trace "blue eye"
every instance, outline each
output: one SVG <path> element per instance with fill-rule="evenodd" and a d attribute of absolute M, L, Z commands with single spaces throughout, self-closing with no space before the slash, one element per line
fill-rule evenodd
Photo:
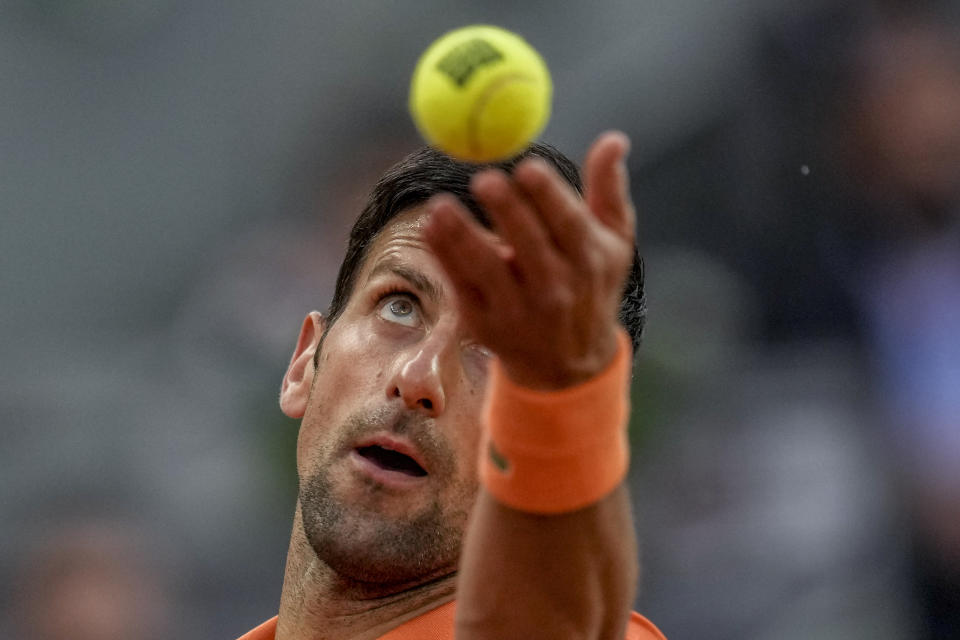
<path fill-rule="evenodd" d="M 387 297 L 382 301 L 379 312 L 380 317 L 388 321 L 410 327 L 417 327 L 420 323 L 420 319 L 418 310 L 413 300 L 405 295 L 392 295 Z"/>

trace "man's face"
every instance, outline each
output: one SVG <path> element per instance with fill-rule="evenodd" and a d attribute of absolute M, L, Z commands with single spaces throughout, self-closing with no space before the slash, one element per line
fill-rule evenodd
<path fill-rule="evenodd" d="M 426 217 L 421 206 L 398 215 L 377 237 L 368 252 L 347 306 L 325 336 L 300 431 L 297 453 L 302 521 L 308 540 L 320 559 L 344 576 L 365 582 L 404 583 L 443 575 L 455 570 L 468 515 L 477 491 L 477 455 L 480 433 L 480 413 L 490 354 L 465 332 L 451 283 L 420 236 Z"/>

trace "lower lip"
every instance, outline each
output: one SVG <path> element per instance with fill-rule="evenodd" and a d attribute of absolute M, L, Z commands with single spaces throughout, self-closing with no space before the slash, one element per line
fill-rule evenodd
<path fill-rule="evenodd" d="M 363 475 L 384 486 L 400 489 L 412 488 L 425 482 L 428 476 L 415 476 L 396 471 L 385 469 L 353 450 L 350 455 L 353 465 Z"/>

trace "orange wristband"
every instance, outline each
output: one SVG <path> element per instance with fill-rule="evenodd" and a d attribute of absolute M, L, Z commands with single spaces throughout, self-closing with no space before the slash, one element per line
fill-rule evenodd
<path fill-rule="evenodd" d="M 497 500 L 510 507 L 527 512 L 554 514 L 577 510 L 599 501 L 621 483 L 626 474 L 629 458 L 626 424 L 629 413 L 628 383 L 631 366 L 631 343 L 625 332 L 620 330 L 616 356 L 611 364 L 597 376 L 580 385 L 554 392 L 537 391 L 517 386 L 509 380 L 496 361 L 493 366 L 485 405 L 484 421 L 485 427 L 481 446 L 480 475 L 482 484 Z"/>

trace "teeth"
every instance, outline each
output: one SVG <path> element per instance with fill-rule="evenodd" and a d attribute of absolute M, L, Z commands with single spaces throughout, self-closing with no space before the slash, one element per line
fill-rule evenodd
<path fill-rule="evenodd" d="M 374 444 L 373 446 L 361 447 L 356 450 L 362 456 L 373 462 L 382 468 L 393 471 L 419 477 L 427 475 L 426 471 L 414 460 L 409 456 Z"/>

